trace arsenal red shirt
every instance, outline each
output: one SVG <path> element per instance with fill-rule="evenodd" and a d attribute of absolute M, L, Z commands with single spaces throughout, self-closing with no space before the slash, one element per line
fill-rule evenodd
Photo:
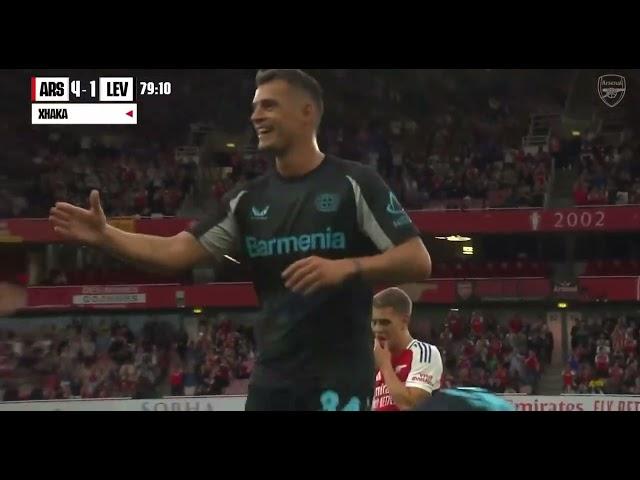
<path fill-rule="evenodd" d="M 400 381 L 404 382 L 407 387 L 422 389 L 431 394 L 435 390 L 439 389 L 443 372 L 443 368 L 441 356 L 437 347 L 424 342 L 413 340 L 406 349 L 391 359 L 392 365 Z M 394 403 L 381 371 L 377 371 L 376 382 L 372 411 L 399 411 L 398 407 Z"/>

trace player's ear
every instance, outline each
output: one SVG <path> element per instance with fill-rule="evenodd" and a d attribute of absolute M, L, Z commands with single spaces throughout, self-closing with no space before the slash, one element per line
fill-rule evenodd
<path fill-rule="evenodd" d="M 315 110 L 311 102 L 307 101 L 305 101 L 302 108 L 302 113 L 304 118 L 306 122 L 313 122 L 314 120 L 315 114 Z"/>

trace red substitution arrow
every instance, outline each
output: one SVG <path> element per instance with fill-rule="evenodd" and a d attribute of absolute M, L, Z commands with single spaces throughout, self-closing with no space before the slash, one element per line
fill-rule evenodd
<path fill-rule="evenodd" d="M 133 112 L 134 114 L 133 110 L 130 111 L 126 113 L 126 114 L 131 117 L 133 117 Z"/>

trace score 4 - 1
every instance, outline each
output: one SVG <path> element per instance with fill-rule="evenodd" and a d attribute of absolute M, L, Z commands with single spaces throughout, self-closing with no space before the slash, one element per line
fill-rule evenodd
<path fill-rule="evenodd" d="M 82 84 L 80 80 L 75 80 L 71 82 L 70 88 L 71 92 L 76 98 L 81 98 L 82 94 L 87 93 L 87 88 L 82 88 Z M 97 81 L 93 80 L 89 82 L 90 86 L 90 92 L 91 98 L 96 98 L 96 82 Z"/>

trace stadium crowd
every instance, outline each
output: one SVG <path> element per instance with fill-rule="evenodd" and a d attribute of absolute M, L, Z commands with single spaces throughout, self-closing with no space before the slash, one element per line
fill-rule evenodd
<path fill-rule="evenodd" d="M 553 338 L 544 321 L 529 319 L 517 313 L 505 324 L 499 322 L 491 315 L 476 310 L 468 316 L 451 310 L 441 328 L 435 328 L 426 338 L 440 349 L 443 360 L 444 372 L 442 383 L 442 388 L 476 386 L 500 393 L 535 393 L 541 375 L 551 362 L 553 347 Z"/>
<path fill-rule="evenodd" d="M 117 321 L 83 322 L 78 318 L 66 327 L 48 326 L 13 331 L 6 327 L 0 328 L 0 401 L 22 400 L 125 397 L 152 398 L 168 395 L 191 396 L 246 392 L 246 382 L 253 367 L 254 349 L 251 328 L 233 325 L 229 320 L 204 317 L 195 326 L 178 328 L 167 322 L 150 320 L 135 334 L 128 325 Z M 500 393 L 536 394 L 540 377 L 551 362 L 554 340 L 544 321 L 523 313 L 516 313 L 506 322 L 500 322 L 489 312 L 474 311 L 467 315 L 453 309 L 442 323 L 425 328 L 418 326 L 413 333 L 416 338 L 430 342 L 440 349 L 444 366 L 442 388 L 476 386 Z M 584 320 L 578 320 L 571 330 L 572 353 L 562 374 L 563 393 L 640 394 L 640 372 L 638 368 L 640 322 L 636 319 L 591 314 Z"/>
<path fill-rule="evenodd" d="M 524 98 L 520 91 L 528 80 L 505 82 L 490 72 L 369 71 L 330 70 L 316 73 L 326 90 L 327 110 L 319 141 L 326 152 L 376 167 L 409 208 L 471 208 L 541 206 L 550 176 L 551 159 L 548 153 L 524 154 L 521 140 L 528 127 L 528 115 L 541 105 L 557 105 L 559 100 Z M 135 136 L 125 130 L 105 127 L 68 130 L 21 126 L 17 104 L 0 116 L 0 138 L 7 138 L 6 163 L 12 169 L 7 176 L 23 180 L 3 185 L 0 168 L 0 218 L 44 217 L 55 200 L 86 205 L 89 190 L 100 189 L 106 213 L 112 216 L 161 214 L 174 216 L 204 170 L 218 165 L 224 172 L 210 181 L 210 198 L 219 199 L 232 187 L 266 170 L 270 160 L 251 151 L 255 138 L 248 121 L 254 71 L 244 70 L 204 71 L 201 78 L 173 72 L 161 72 L 177 85 L 162 106 L 149 101 L 148 113 L 154 116 L 153 126 L 138 125 Z M 192 132 L 195 124 L 204 124 L 213 131 L 227 132 L 245 140 L 235 150 L 221 145 L 215 150 L 206 147 L 207 141 Z M 204 146 L 200 165 L 176 160 L 175 149 L 185 144 Z M 201 93 L 212 89 L 225 93 L 205 102 Z M 476 92 L 468 92 L 468 75 L 475 77 Z M 445 102 L 453 91 L 462 93 Z M 425 86 L 433 93 L 424 99 Z"/>
<path fill-rule="evenodd" d="M 640 394 L 640 373 L 638 369 L 638 341 L 640 334 L 639 321 L 622 316 L 600 316 L 594 314 L 583 320 L 578 320 L 571 330 L 571 343 L 572 353 L 562 374 L 564 393 L 572 393 Z"/>
<path fill-rule="evenodd" d="M 124 323 L 103 321 L 94 328 L 85 326 L 78 319 L 66 327 L 58 328 L 53 324 L 36 330 L 17 332 L 0 327 L 0 399 L 4 401 L 89 398 L 156 398 L 166 395 L 215 395 L 223 393 L 230 385 L 249 378 L 253 363 L 252 330 L 242 327 L 235 327 L 228 321 L 213 322 L 209 320 L 199 322 L 198 327 L 190 332 L 172 327 L 166 322 L 150 321 L 136 334 Z"/>
<path fill-rule="evenodd" d="M 0 218 L 22 217 L 31 218 L 47 217 L 49 209 L 57 200 L 83 206 L 87 205 L 89 192 L 95 188 L 101 192 L 103 208 L 108 216 L 113 217 L 136 215 L 149 216 L 156 214 L 175 216 L 183 200 L 192 189 L 196 178 L 197 166 L 192 163 L 178 163 L 172 151 L 159 151 L 144 158 L 122 154 L 117 151 L 110 153 L 91 150 L 77 156 L 62 153 L 42 155 L 34 158 L 33 178 L 12 189 L 0 189 Z"/>
<path fill-rule="evenodd" d="M 229 392 L 246 393 L 246 382 L 253 368 L 254 350 L 251 328 L 233 325 L 229 320 L 204 317 L 195 328 L 177 328 L 166 322 L 150 320 L 136 333 L 124 323 L 102 320 L 89 326 L 76 319 L 64 328 L 54 324 L 27 331 L 15 331 L 0 327 L 0 401 L 89 398 L 155 398 L 168 395 L 179 396 L 216 395 Z M 442 387 L 465 386 L 480 386 L 499 393 L 535 393 L 538 380 L 551 359 L 553 340 L 543 321 L 530 321 L 516 314 L 505 326 L 476 310 L 468 317 L 452 310 L 441 328 L 434 328 L 425 336 L 441 350 L 444 367 Z"/>
<path fill-rule="evenodd" d="M 534 80 L 545 86 L 545 94 L 534 95 L 529 88 L 537 72 L 494 74 L 490 71 L 348 71 L 341 69 L 315 72 L 326 89 L 327 110 L 319 141 L 326 152 L 371 165 L 380 171 L 408 208 L 485 208 L 542 206 L 550 184 L 552 156 L 561 167 L 572 165 L 575 176 L 573 194 L 576 205 L 640 203 L 640 145 L 631 131 L 624 130 L 619 143 L 587 130 L 575 142 L 551 138 L 548 150 L 527 154 L 521 146 L 532 113 L 561 111 L 568 89 L 570 74 L 558 72 L 556 76 Z M 160 127 L 139 126 L 135 137 L 121 130 L 91 129 L 69 131 L 23 126 L 18 103 L 0 116 L 0 139 L 7 141 L 3 165 L 18 166 L 25 182 L 3 184 L 0 170 L 0 218 L 46 216 L 46 209 L 58 199 L 84 205 L 90 188 L 100 189 L 107 213 L 114 216 L 163 214 L 174 215 L 205 169 L 217 164 L 224 167 L 222 173 L 210 181 L 208 198 L 219 199 L 234 186 L 266 170 L 270 159 L 253 153 L 248 111 L 237 106 L 247 104 L 253 88 L 253 70 L 223 70 L 207 72 L 197 78 L 181 72 L 160 72 L 179 87 L 163 102 L 146 105 Z M 198 164 L 182 164 L 174 158 L 177 146 L 203 142 L 190 131 L 198 123 L 245 139 L 238 149 L 209 151 Z M 204 102 L 202 91 L 214 89 L 224 93 Z M 14 89 L 17 82 L 6 79 L 7 89 Z M 425 87 L 431 94 L 424 97 Z"/>
<path fill-rule="evenodd" d="M 640 203 L 640 156 L 640 143 L 631 139 L 623 140 L 619 146 L 606 143 L 601 137 L 597 137 L 593 134 L 587 133 L 580 142 L 579 153 L 573 162 L 576 178 L 573 188 L 573 197 L 575 204 L 579 206 L 590 205 L 617 205 L 636 204 Z"/>

